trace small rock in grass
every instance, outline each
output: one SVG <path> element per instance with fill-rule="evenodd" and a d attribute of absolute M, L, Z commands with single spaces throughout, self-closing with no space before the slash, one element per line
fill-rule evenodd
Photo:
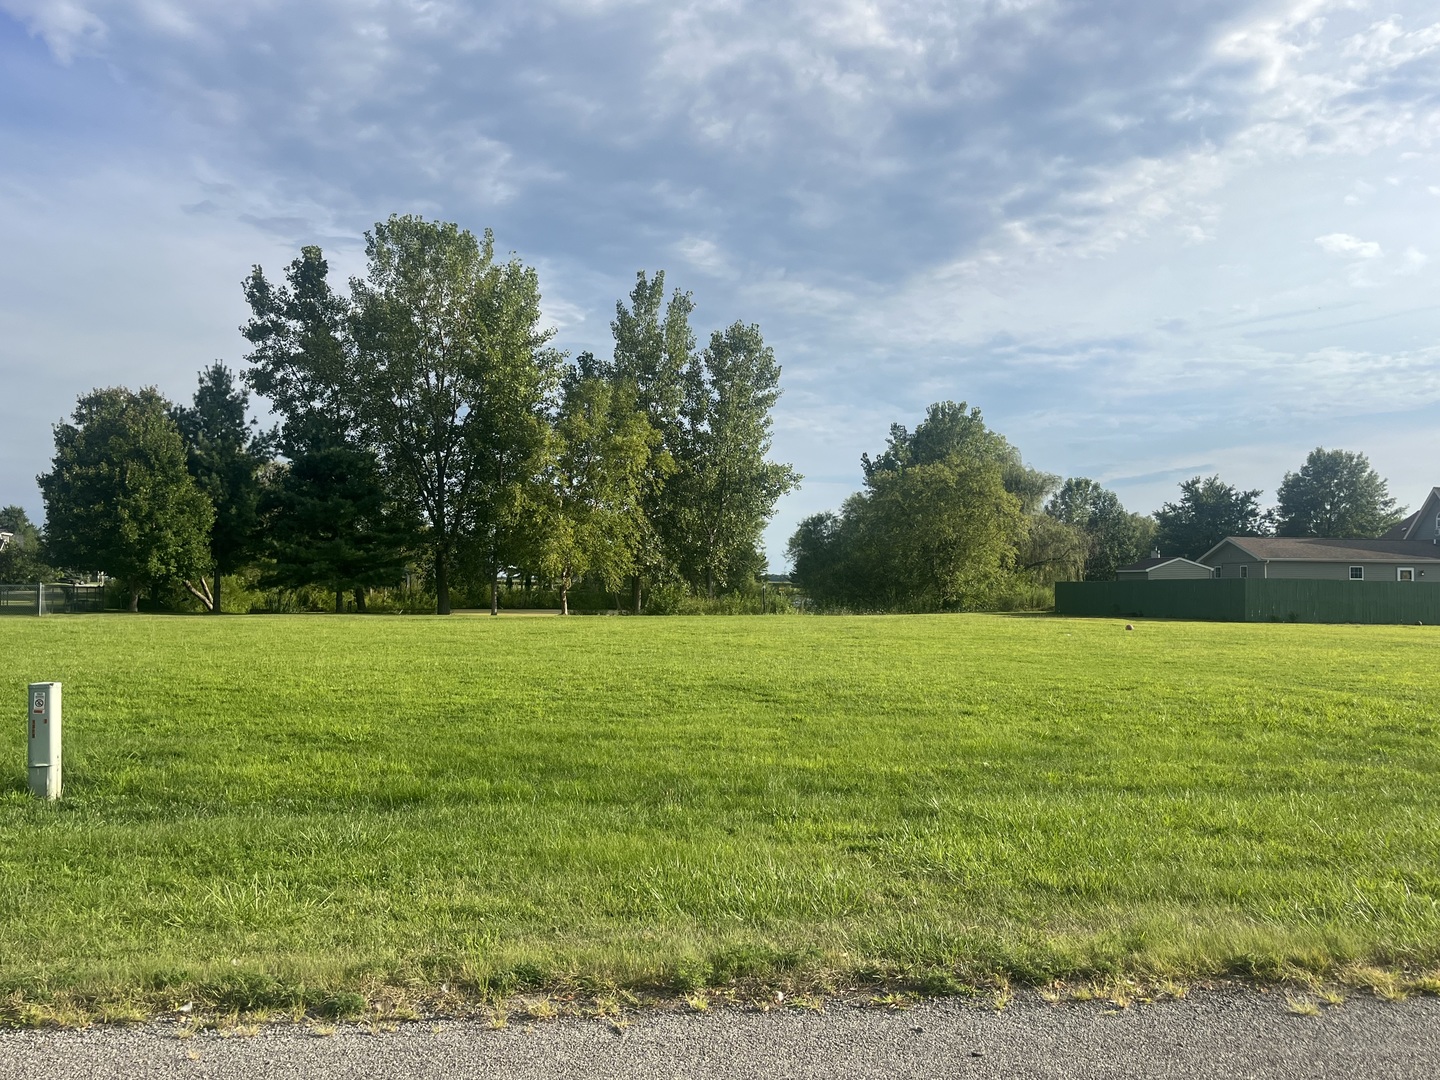
<path fill-rule="evenodd" d="M 1126 632 L 1135 630 L 1133 624 L 1129 624 L 1127 623 L 1125 627 Z"/>

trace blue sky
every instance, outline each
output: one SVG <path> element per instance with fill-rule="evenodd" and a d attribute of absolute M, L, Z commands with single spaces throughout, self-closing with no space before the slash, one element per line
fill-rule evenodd
<path fill-rule="evenodd" d="M 1190 475 L 1213 473 L 1266 494 L 1317 445 L 1363 451 L 1412 508 L 1440 478 L 1440 16 L 1430 2 L 1033 1 L 576 0 L 470 3 L 441 0 L 227 0 L 0 0 L 0 500 L 41 512 L 33 477 L 49 465 L 52 425 L 92 386 L 156 384 L 174 399 L 187 399 L 202 365 L 243 357 L 241 280 L 255 262 L 276 274 L 303 243 L 321 243 L 342 276 L 362 268 L 361 233 L 392 212 L 415 212 L 495 231 L 498 244 L 536 266 L 561 347 L 606 351 L 614 305 L 643 267 L 694 293 L 700 334 L 738 319 L 759 323 L 785 369 L 774 451 L 806 475 L 766 535 L 773 567 L 800 517 L 836 505 L 859 484 L 859 453 L 881 447 L 890 422 L 914 423 L 932 400 L 977 404 L 1035 467 L 1102 480 L 1133 510 L 1153 511 Z"/>

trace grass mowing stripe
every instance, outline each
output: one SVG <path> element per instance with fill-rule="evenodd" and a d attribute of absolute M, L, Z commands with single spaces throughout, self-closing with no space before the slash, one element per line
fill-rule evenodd
<path fill-rule="evenodd" d="M 1126 634 L 1116 622 L 1010 617 L 558 619 L 98 616 L 0 620 L 0 681 L 16 722 L 0 732 L 0 753 L 15 765 L 0 793 L 0 989 L 25 993 L 181 993 L 259 984 L 282 996 L 355 988 L 367 980 L 463 983 L 473 991 L 525 981 L 679 985 L 820 971 L 969 978 L 996 972 L 1036 978 L 1118 972 L 1188 975 L 1367 962 L 1428 966 L 1440 959 L 1440 758 L 1431 660 L 1440 636 L 1434 628 L 1152 623 Z M 24 684 L 53 678 L 66 684 L 66 801 L 43 807 L 24 795 Z"/>

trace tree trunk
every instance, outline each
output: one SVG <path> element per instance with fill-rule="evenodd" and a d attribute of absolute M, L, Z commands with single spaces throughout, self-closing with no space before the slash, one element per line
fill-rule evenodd
<path fill-rule="evenodd" d="M 216 609 L 215 600 L 210 591 L 209 585 L 201 575 L 198 579 L 200 583 L 199 589 L 187 579 L 182 582 L 185 589 L 202 603 L 207 612 L 214 613 Z"/>
<path fill-rule="evenodd" d="M 632 576 L 632 606 L 633 614 L 637 615 L 641 615 L 642 602 L 641 581 L 640 576 L 637 574 Z"/>
<path fill-rule="evenodd" d="M 134 613 L 138 612 L 139 591 L 131 589 L 130 598 L 128 607 L 128 611 Z"/>
<path fill-rule="evenodd" d="M 214 586 L 212 593 L 212 602 L 211 613 L 218 615 L 222 613 L 221 602 L 221 573 L 218 566 L 213 573 Z"/>
<path fill-rule="evenodd" d="M 356 587 L 354 591 L 354 596 L 357 613 L 364 613 L 367 611 L 366 600 L 366 594 L 363 587 Z"/>
<path fill-rule="evenodd" d="M 491 578 L 491 616 L 498 616 L 499 612 L 499 590 L 498 581 L 496 575 L 492 573 Z"/>
<path fill-rule="evenodd" d="M 442 550 L 437 550 L 435 568 L 437 593 L 436 614 L 447 615 L 451 614 L 447 553 Z"/>
<path fill-rule="evenodd" d="M 561 604 L 561 615 L 568 615 L 568 591 L 569 587 L 568 582 L 562 579 L 560 592 Z"/>
<path fill-rule="evenodd" d="M 344 612 L 344 593 L 342 589 L 337 588 L 335 591 L 335 605 L 334 609 L 335 613 L 339 614 Z"/>

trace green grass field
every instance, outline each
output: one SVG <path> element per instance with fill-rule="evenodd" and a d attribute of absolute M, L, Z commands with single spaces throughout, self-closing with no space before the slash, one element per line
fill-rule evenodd
<path fill-rule="evenodd" d="M 130 996 L 153 1007 L 195 996 L 225 1007 L 311 1005 L 382 985 L 483 996 L 524 986 L 682 988 L 744 980 L 957 986 L 986 980 L 1323 972 L 1363 962 L 1422 973 L 1440 962 L 1440 691 L 1435 678 L 1440 628 L 1147 623 L 1012 617 L 490 618 L 83 616 L 0 620 L 0 698 L 11 717 L 0 744 L 0 991 L 28 1000 Z M 39 805 L 24 793 L 25 683 L 65 682 L 66 800 Z"/>

